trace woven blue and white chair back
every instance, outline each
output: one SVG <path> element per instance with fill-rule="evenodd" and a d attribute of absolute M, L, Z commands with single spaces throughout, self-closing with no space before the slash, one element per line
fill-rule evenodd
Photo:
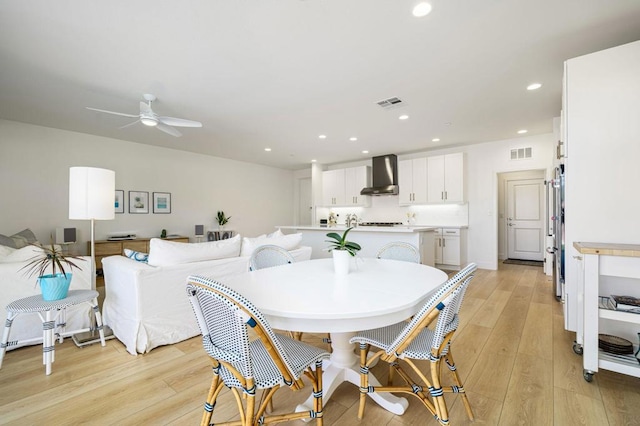
<path fill-rule="evenodd" d="M 404 242 L 390 242 L 382 247 L 378 252 L 376 256 L 379 259 L 387 259 L 404 261 L 416 263 L 420 263 L 420 253 L 418 249 L 411 244 Z"/>
<path fill-rule="evenodd" d="M 296 261 L 289 252 L 283 248 L 275 245 L 264 245 L 256 248 L 251 255 L 249 265 L 249 270 L 252 271 L 277 266 L 293 263 Z"/>
<path fill-rule="evenodd" d="M 198 276 L 189 276 L 187 287 L 187 293 L 197 319 L 202 335 L 203 346 L 208 354 L 214 359 L 228 363 L 235 368 L 244 378 L 255 377 L 252 363 L 265 361 L 252 359 L 252 355 L 258 355 L 250 353 L 250 340 L 247 326 L 261 328 L 264 333 L 260 333 L 262 339 L 268 339 L 264 346 L 273 349 L 269 354 L 282 375 L 284 383 L 298 379 L 285 352 L 270 326 L 259 310 L 248 300 L 233 290 L 209 278 Z M 241 389 L 242 385 L 229 370 L 222 365 L 219 373 L 225 385 Z"/>
<path fill-rule="evenodd" d="M 434 331 L 434 337 L 431 343 L 431 349 L 438 349 L 442 343 L 445 336 L 450 332 L 456 329 L 458 324 L 458 315 L 467 286 L 473 277 L 478 265 L 472 262 L 436 289 L 434 293 L 420 310 L 405 327 L 390 346 L 387 349 L 387 354 L 396 354 L 401 357 L 402 348 L 408 345 L 407 339 L 416 335 L 416 330 L 428 325 L 427 318 L 435 309 L 439 311 L 438 317 Z"/>

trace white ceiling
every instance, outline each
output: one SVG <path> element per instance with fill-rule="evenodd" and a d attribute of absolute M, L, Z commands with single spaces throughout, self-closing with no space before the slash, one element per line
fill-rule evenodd
<path fill-rule="evenodd" d="M 532 135 L 552 132 L 552 118 L 560 115 L 563 60 L 640 39 L 640 0 L 430 0 L 434 10 L 425 18 L 413 18 L 411 0 L 206 0 L 196 1 L 0 0 L 0 118 L 292 169 L 307 167 L 311 159 L 330 164 L 390 153 L 403 153 L 519 137 L 515 131 L 525 128 Z M 152 107 L 158 114 L 201 121 L 203 128 L 181 128 L 183 136 L 179 139 L 140 124 L 118 130 L 132 119 L 89 111 L 85 106 L 136 114 L 144 92 L 159 97 Z M 406 105 L 384 111 L 375 102 L 397 95 Z M 530 93 L 524 89 L 530 82 L 542 82 L 542 89 Z M 409 120 L 398 121 L 399 114 L 409 114 Z"/>

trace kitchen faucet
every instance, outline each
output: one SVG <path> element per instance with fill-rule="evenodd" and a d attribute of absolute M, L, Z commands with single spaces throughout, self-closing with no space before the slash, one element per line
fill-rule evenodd
<path fill-rule="evenodd" d="M 356 214 L 347 214 L 346 217 L 345 223 L 347 227 L 357 227 L 358 223 L 358 218 Z"/>

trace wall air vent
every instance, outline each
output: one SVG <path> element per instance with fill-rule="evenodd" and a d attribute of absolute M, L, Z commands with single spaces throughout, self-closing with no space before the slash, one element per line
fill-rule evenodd
<path fill-rule="evenodd" d="M 377 102 L 377 104 L 381 107 L 385 109 L 402 105 L 402 100 L 396 97 L 392 97 L 392 98 L 385 99 Z"/>
<path fill-rule="evenodd" d="M 525 147 L 527 148 L 522 148 L 512 149 L 510 152 L 510 160 L 516 160 L 532 158 L 532 148 L 530 147 Z"/>

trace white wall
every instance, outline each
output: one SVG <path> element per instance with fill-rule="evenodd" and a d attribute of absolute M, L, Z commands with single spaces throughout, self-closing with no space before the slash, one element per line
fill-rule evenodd
<path fill-rule="evenodd" d="M 293 223 L 294 175 L 291 171 L 119 140 L 8 121 L 0 119 L 0 230 L 0 234 L 11 235 L 29 226 L 41 241 L 48 242 L 50 233 L 57 227 L 77 227 L 79 241 L 87 241 L 90 237 L 89 221 L 68 220 L 68 178 L 70 166 L 90 166 L 111 169 L 116 172 L 116 189 L 125 190 L 125 207 L 128 212 L 128 191 L 164 192 L 172 193 L 172 214 L 117 214 L 114 221 L 96 221 L 96 239 L 104 239 L 109 233 L 132 232 L 142 237 L 158 236 L 163 228 L 168 232 L 188 236 L 194 241 L 194 225 L 205 224 L 205 230 L 218 228 L 213 219 L 217 210 L 223 210 L 232 217 L 228 227 L 248 236 L 253 236 L 273 230 L 276 225 Z M 85 253 L 85 244 L 76 244 L 75 251 Z"/>
<path fill-rule="evenodd" d="M 406 215 L 408 211 L 416 212 L 416 224 L 449 226 L 468 225 L 468 245 L 467 260 L 478 264 L 480 268 L 497 269 L 498 261 L 498 173 L 528 170 L 545 170 L 548 177 L 554 164 L 556 137 L 551 133 L 542 135 L 523 137 L 462 147 L 428 151 L 399 156 L 398 160 L 460 152 L 466 152 L 466 191 L 468 203 L 464 205 L 432 205 L 405 207 L 398 206 L 398 196 L 373 197 L 371 208 L 333 208 L 332 211 L 339 213 L 341 218 L 347 213 L 356 213 L 366 221 L 406 221 Z M 510 149 L 532 147 L 532 159 L 510 160 Z M 364 165 L 371 165 L 370 160 L 333 165 L 329 169 Z M 328 215 L 329 209 L 317 208 L 317 220 Z M 316 188 L 316 175 L 314 175 L 314 188 Z"/>

